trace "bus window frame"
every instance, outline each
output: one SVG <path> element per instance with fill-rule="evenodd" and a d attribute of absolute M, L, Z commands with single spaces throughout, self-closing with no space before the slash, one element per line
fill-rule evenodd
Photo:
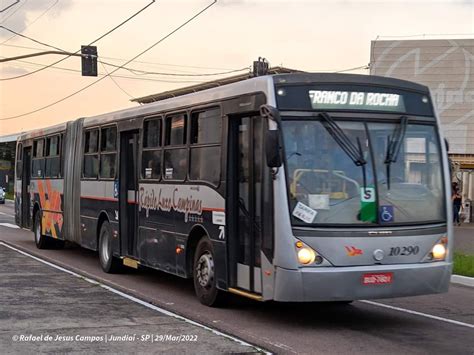
<path fill-rule="evenodd" d="M 118 153 L 119 131 L 117 122 L 108 124 L 102 126 L 98 126 L 99 130 L 98 147 L 99 165 L 97 180 L 100 181 L 115 181 L 117 178 L 118 163 L 117 159 Z M 102 152 L 102 130 L 103 130 L 114 127 L 116 131 L 115 144 L 115 150 L 111 151 L 106 151 Z M 101 177 L 102 159 L 102 155 L 110 155 L 115 153 L 115 172 L 113 177 Z"/>
<path fill-rule="evenodd" d="M 83 139 L 82 156 L 81 163 L 82 161 L 81 172 L 81 180 L 95 181 L 99 180 L 100 168 L 100 144 L 101 134 L 100 126 L 92 126 L 90 127 L 84 128 L 83 133 Z M 84 176 L 85 157 L 88 156 L 93 156 L 91 155 L 96 155 L 98 156 L 99 164 L 99 168 L 96 177 L 88 177 Z M 98 132 L 97 151 L 92 153 L 85 153 L 86 143 L 86 135 L 89 131 L 90 132 L 94 130 L 97 130 Z"/>
<path fill-rule="evenodd" d="M 163 138 L 162 151 L 162 163 L 161 180 L 164 182 L 169 182 L 173 183 L 178 182 L 184 182 L 189 181 L 189 156 L 190 152 L 189 145 L 190 126 L 189 122 L 190 116 L 190 110 L 185 110 L 181 109 L 181 110 L 174 111 L 163 114 L 164 120 Z M 165 161 L 166 151 L 180 150 L 185 148 L 186 152 L 186 162 L 185 175 L 183 179 L 167 179 L 165 172 Z M 172 118 L 181 115 L 185 115 L 185 122 L 184 133 L 185 143 L 180 145 L 175 145 L 167 144 L 167 139 L 168 129 L 167 124 L 168 118 Z M 170 128 L 170 137 L 171 135 L 171 126 Z"/>
<path fill-rule="evenodd" d="M 224 137 L 224 119 L 222 105 L 218 104 L 213 104 L 215 105 L 210 105 L 196 107 L 189 110 L 189 140 L 188 145 L 189 149 L 188 156 L 188 181 L 195 183 L 198 183 L 208 185 L 216 189 L 221 185 L 222 177 L 222 172 L 223 168 L 222 159 L 223 155 L 222 153 Z M 208 147 L 220 147 L 220 152 L 218 160 L 219 162 L 219 175 L 217 180 L 217 184 L 206 180 L 191 179 L 191 152 L 193 148 L 205 148 Z M 221 120 L 221 125 L 219 141 L 216 143 L 191 143 L 192 124 L 192 115 L 197 113 L 198 114 L 207 110 L 211 110 L 214 109 L 219 109 L 219 116 Z"/>
<path fill-rule="evenodd" d="M 45 136 L 40 136 L 42 137 L 38 137 L 33 140 L 32 149 L 31 167 L 30 168 L 31 170 L 30 175 L 30 179 L 34 179 L 36 180 L 45 178 Z M 33 162 L 37 160 L 42 160 L 44 166 L 41 171 L 42 172 L 41 176 L 36 175 L 33 175 L 34 172 L 33 167 Z M 37 147 L 35 144 L 36 143 L 41 140 L 43 141 L 42 152 L 42 154 L 40 158 L 36 157 L 36 153 Z"/>
<path fill-rule="evenodd" d="M 15 174 L 16 180 L 22 180 L 23 178 L 23 168 L 22 164 L 23 152 L 23 144 L 22 142 L 18 142 L 17 144 L 15 160 Z M 20 174 L 18 174 L 18 171 L 20 171 Z"/>
<path fill-rule="evenodd" d="M 45 170 L 44 175 L 43 173 L 44 178 L 51 179 L 60 179 L 62 178 L 61 167 L 61 161 L 62 143 L 61 136 L 63 135 L 62 132 L 58 132 L 44 137 L 46 144 L 51 138 L 56 137 L 58 137 L 58 154 L 54 155 L 49 155 L 49 150 L 47 146 L 45 143 L 44 150 Z M 46 174 L 46 167 L 47 161 L 55 158 L 59 158 L 59 175 L 57 176 L 51 176 Z M 45 154 L 48 153 L 48 155 Z"/>
<path fill-rule="evenodd" d="M 164 140 L 165 136 L 164 133 L 165 119 L 165 115 L 160 113 L 150 115 L 143 118 L 140 135 L 140 141 L 139 152 L 140 158 L 138 163 L 140 167 L 139 182 L 151 182 L 170 181 L 163 179 L 164 155 Z M 143 174 L 143 152 L 154 151 L 160 150 L 161 161 L 160 162 L 160 173 L 158 179 L 154 178 L 146 178 Z M 148 148 L 150 147 L 144 147 L 145 129 L 145 123 L 154 120 L 161 121 L 160 134 L 160 141 L 158 147 Z"/>

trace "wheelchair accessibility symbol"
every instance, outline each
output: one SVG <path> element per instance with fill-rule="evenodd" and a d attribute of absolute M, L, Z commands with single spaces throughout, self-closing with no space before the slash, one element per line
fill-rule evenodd
<path fill-rule="evenodd" d="M 394 219 L 394 210 L 393 206 L 380 206 L 379 215 L 381 221 L 384 222 L 392 222 Z"/>

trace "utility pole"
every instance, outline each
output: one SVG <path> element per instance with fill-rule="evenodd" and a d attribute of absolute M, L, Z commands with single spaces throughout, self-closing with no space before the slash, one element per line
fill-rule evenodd
<path fill-rule="evenodd" d="M 97 76 L 97 58 L 98 58 L 96 46 L 81 46 L 81 53 L 74 53 L 62 51 L 47 51 L 41 52 L 18 56 L 0 59 L 0 63 L 27 58 L 53 54 L 56 55 L 74 56 L 81 57 L 82 71 L 82 76 Z"/>

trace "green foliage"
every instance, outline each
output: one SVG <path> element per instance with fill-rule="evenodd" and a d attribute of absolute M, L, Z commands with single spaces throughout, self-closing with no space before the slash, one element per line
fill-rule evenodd
<path fill-rule="evenodd" d="M 459 253 L 454 253 L 454 263 L 453 274 L 461 275 L 463 276 L 474 277 L 474 255 L 467 255 Z"/>

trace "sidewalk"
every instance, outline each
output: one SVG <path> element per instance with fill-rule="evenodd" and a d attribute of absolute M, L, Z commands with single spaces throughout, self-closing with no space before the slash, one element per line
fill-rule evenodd
<path fill-rule="evenodd" d="M 256 352 L 256 349 L 244 343 L 162 312 L 152 309 L 88 281 L 49 266 L 4 246 L 0 245 L 0 333 L 0 348 L 2 354 L 71 353 L 175 353 L 203 354 L 242 353 Z"/>

